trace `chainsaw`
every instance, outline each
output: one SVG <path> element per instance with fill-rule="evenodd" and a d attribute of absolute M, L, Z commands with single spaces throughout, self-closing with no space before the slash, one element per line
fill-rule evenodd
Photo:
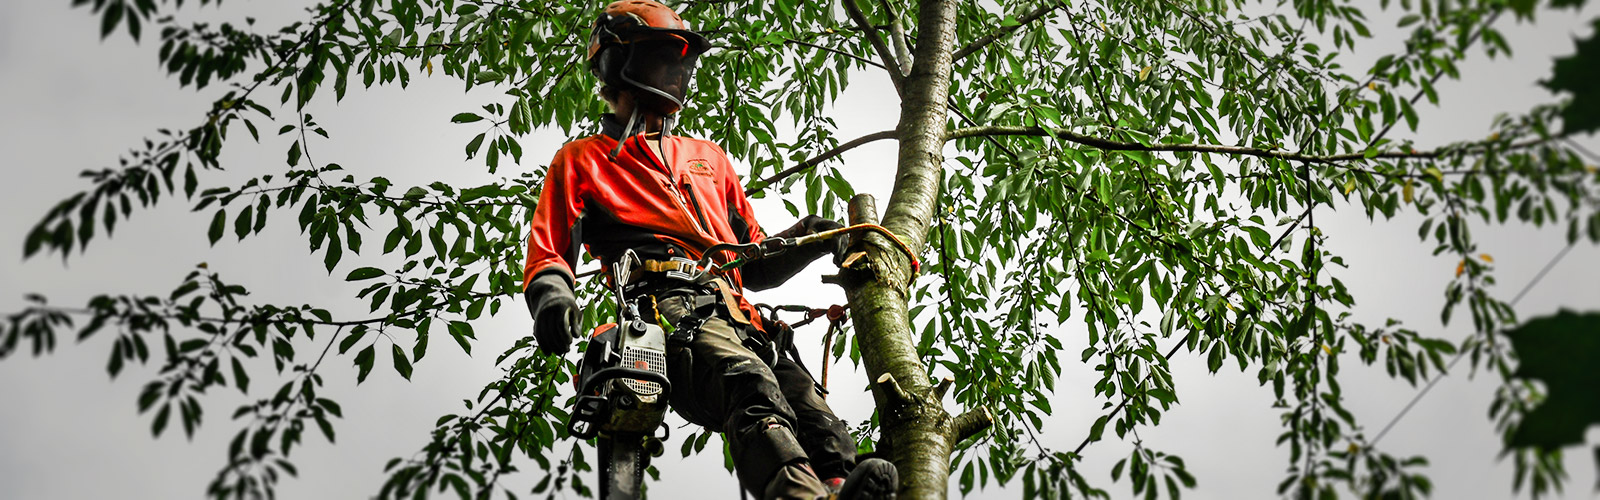
<path fill-rule="evenodd" d="M 628 250 L 614 268 L 613 284 L 618 306 L 617 322 L 604 324 L 594 330 L 579 366 L 576 382 L 578 392 L 567 426 L 570 435 L 583 439 L 598 437 L 608 440 L 620 437 L 632 442 L 638 442 L 647 456 L 660 456 L 661 444 L 667 437 L 668 427 L 663 425 L 671 391 L 671 384 L 667 376 L 666 333 L 661 327 L 642 318 L 636 306 L 624 297 L 622 284 L 628 282 L 628 273 L 639 258 Z M 658 428 L 663 429 L 660 437 L 653 435 Z"/>

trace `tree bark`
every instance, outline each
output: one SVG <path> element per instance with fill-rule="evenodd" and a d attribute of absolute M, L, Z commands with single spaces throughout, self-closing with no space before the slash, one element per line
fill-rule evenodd
<path fill-rule="evenodd" d="M 909 288 L 914 277 L 914 256 L 905 255 L 876 235 L 869 235 L 858 245 L 869 257 L 840 272 L 864 364 L 871 380 L 881 426 L 881 446 L 900 471 L 899 497 L 911 499 L 944 499 L 948 495 L 949 457 L 958 437 L 955 421 L 944 409 L 917 351 L 908 312 Z M 942 154 L 946 130 L 946 109 L 955 40 L 956 3 L 948 0 L 924 0 L 918 15 L 919 34 L 910 74 L 905 77 L 901 117 L 898 124 L 899 152 L 897 177 L 883 223 L 917 254 L 925 245 L 926 234 L 940 193 Z M 869 196 L 858 196 L 851 204 L 851 223 L 876 223 L 876 211 Z M 988 412 L 962 418 L 976 421 L 960 430 L 969 432 L 986 427 Z"/>

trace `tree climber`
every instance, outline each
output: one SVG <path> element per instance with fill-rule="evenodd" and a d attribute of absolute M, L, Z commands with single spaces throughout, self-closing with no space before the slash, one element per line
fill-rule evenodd
<path fill-rule="evenodd" d="M 689 28 L 673 10 L 652 0 L 624 0 L 607 5 L 593 27 L 587 51 L 588 68 L 601 82 L 599 94 L 613 111 L 601 117 L 602 133 L 568 142 L 550 163 L 530 229 L 524 288 L 540 350 L 550 354 L 565 354 L 578 334 L 579 312 L 573 293 L 573 272 L 582 244 L 610 270 L 629 249 L 643 260 L 623 286 L 644 318 L 659 318 L 671 331 L 692 331 L 692 340 L 680 335 L 668 343 L 668 376 L 674 388 L 669 404 L 685 419 L 727 436 L 741 487 L 762 499 L 893 498 L 899 482 L 893 464 L 877 458 L 856 463 L 856 446 L 846 426 L 827 406 L 812 378 L 792 360 L 779 356 L 767 324 L 743 296 L 743 287 L 761 291 L 779 285 L 831 250 L 820 245 L 794 248 L 773 257 L 750 262 L 707 283 L 686 280 L 708 247 L 720 243 L 752 243 L 766 239 L 724 150 L 709 141 L 671 135 L 677 113 L 681 112 L 697 59 L 711 44 Z M 811 215 L 774 237 L 798 237 L 841 227 L 840 223 Z"/>

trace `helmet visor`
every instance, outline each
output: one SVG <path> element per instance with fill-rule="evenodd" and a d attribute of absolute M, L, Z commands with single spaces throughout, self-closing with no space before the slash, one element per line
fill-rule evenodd
<path fill-rule="evenodd" d="M 627 63 L 623 69 L 625 78 L 646 89 L 639 102 L 649 109 L 665 114 L 676 112 L 681 107 L 692 79 L 697 58 L 686 41 L 676 35 L 657 39 L 643 40 L 633 43 Z M 651 89 L 666 95 L 659 95 Z"/>

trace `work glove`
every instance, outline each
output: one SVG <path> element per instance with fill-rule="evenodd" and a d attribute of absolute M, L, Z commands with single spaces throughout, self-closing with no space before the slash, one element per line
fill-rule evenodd
<path fill-rule="evenodd" d="M 842 223 L 812 214 L 804 217 L 793 226 L 781 232 L 775 236 L 791 238 L 809 235 L 845 227 Z M 822 242 L 820 249 L 833 255 L 834 263 L 838 264 L 844 257 L 848 243 L 846 236 L 842 235 Z M 811 250 L 811 261 L 820 256 L 820 252 L 809 249 L 802 250 Z"/>
<path fill-rule="evenodd" d="M 835 254 L 835 262 L 843 258 L 844 238 L 836 238 L 820 244 L 794 248 L 777 255 L 753 261 L 741 268 L 741 274 L 745 287 L 754 290 L 763 290 L 775 287 L 786 281 L 812 262 L 823 255 L 831 253 Z M 845 227 L 838 222 L 814 215 L 807 215 L 794 225 L 774 235 L 777 238 L 796 238 L 820 232 Z"/>
<path fill-rule="evenodd" d="M 540 350 L 547 354 L 562 355 L 569 351 L 573 340 L 579 337 L 578 327 L 580 322 L 579 310 L 572 289 L 572 285 L 566 276 L 558 272 L 539 273 L 527 286 L 524 293 L 533 322 L 534 335 Z"/>

